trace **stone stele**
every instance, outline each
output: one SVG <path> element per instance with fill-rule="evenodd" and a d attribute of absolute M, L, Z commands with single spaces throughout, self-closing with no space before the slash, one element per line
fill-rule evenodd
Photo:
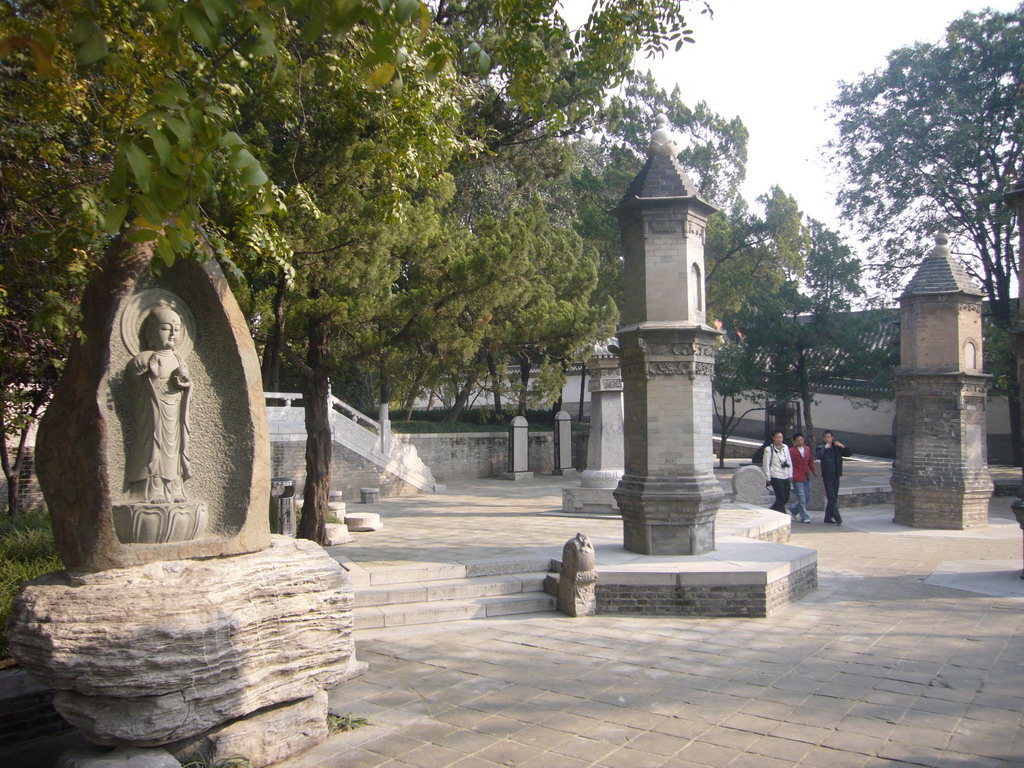
<path fill-rule="evenodd" d="M 35 465 L 52 520 L 57 546 L 68 570 L 96 571 L 157 561 L 255 552 L 269 545 L 268 509 L 270 485 L 269 439 L 258 360 L 247 323 L 213 258 L 202 264 L 184 258 L 155 275 L 149 268 L 153 244 L 113 245 L 82 299 L 84 341 L 74 348 L 39 429 Z"/>
<path fill-rule="evenodd" d="M 134 567 L 79 574 L 59 572 L 28 582 L 15 603 L 7 631 L 12 654 L 42 683 L 55 689 L 54 708 L 93 742 L 110 745 L 155 746 L 196 737 L 224 723 L 284 703 L 307 699 L 361 672 L 366 667 L 355 660 L 352 627 L 353 588 L 347 572 L 315 543 L 274 535 L 271 547 L 259 553 L 204 560 L 158 562 Z"/>

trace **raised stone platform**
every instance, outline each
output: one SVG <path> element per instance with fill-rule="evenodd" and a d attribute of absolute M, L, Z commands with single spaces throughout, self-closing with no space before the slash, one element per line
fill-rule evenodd
<path fill-rule="evenodd" d="M 453 483 L 447 494 L 382 500 L 389 525 L 362 544 L 359 540 L 330 551 L 350 573 L 359 595 L 361 585 L 387 584 L 403 572 L 420 567 L 426 572 L 447 566 L 452 572 L 444 578 L 460 578 L 492 563 L 527 560 L 550 564 L 556 574 L 564 542 L 579 532 L 586 534 L 595 546 L 598 577 L 597 587 L 598 613 L 638 613 L 715 616 L 765 616 L 817 586 L 817 559 L 813 550 L 790 545 L 791 518 L 750 504 L 724 503 L 716 517 L 717 550 L 703 555 L 652 557 L 624 551 L 621 524 L 617 516 L 586 516 L 561 512 L 561 479 L 540 475 L 525 483 L 509 484 L 496 479 Z M 437 542 L 435 532 L 450 524 L 455 514 L 460 530 L 457 541 Z"/>

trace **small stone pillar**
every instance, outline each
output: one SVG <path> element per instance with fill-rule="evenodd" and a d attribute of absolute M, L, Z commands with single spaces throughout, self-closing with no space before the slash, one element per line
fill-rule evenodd
<path fill-rule="evenodd" d="M 563 549 L 557 593 L 557 607 L 559 611 L 574 617 L 596 615 L 595 585 L 597 580 L 596 563 L 594 548 L 588 537 L 580 532 L 566 542 Z"/>
<path fill-rule="evenodd" d="M 645 165 L 613 213 L 619 220 L 625 257 L 624 269 L 625 299 L 619 332 L 624 390 L 625 472 L 614 494 L 623 516 L 624 547 L 629 551 L 650 555 L 698 555 L 715 549 L 714 521 L 723 492 L 713 472 L 712 409 L 711 380 L 719 331 L 706 324 L 704 294 L 704 245 L 707 217 L 717 209 L 699 197 L 696 186 L 677 163 L 678 148 L 670 136 L 665 115 L 659 115 Z"/>
<path fill-rule="evenodd" d="M 563 512 L 570 512 L 605 515 L 618 514 L 618 508 L 613 492 L 624 472 L 622 379 L 618 356 L 606 345 L 598 345 L 587 363 L 589 378 L 588 389 L 590 393 L 590 426 L 587 455 L 587 467 L 581 472 L 580 486 L 563 489 Z"/>
<path fill-rule="evenodd" d="M 557 476 L 574 473 L 575 471 L 572 458 L 572 433 L 571 416 L 566 411 L 562 410 L 555 414 L 553 439 L 554 447 L 554 463 L 553 474 Z"/>
<path fill-rule="evenodd" d="M 891 481 L 895 506 L 894 522 L 912 527 L 962 530 L 986 526 L 993 485 L 986 462 L 986 396 L 990 377 L 982 373 L 982 333 L 981 314 L 982 292 L 951 257 L 945 234 L 939 234 L 931 254 L 924 260 L 900 298 L 901 362 L 895 377 L 897 446 Z"/>
<path fill-rule="evenodd" d="M 528 423 L 525 417 L 517 416 L 511 420 L 508 435 L 508 460 L 507 471 L 503 474 L 504 479 L 516 481 L 533 477 L 533 473 L 529 471 L 528 430 Z"/>

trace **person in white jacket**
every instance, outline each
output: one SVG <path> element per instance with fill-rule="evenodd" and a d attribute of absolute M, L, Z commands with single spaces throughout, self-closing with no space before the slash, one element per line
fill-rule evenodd
<path fill-rule="evenodd" d="M 788 446 L 784 442 L 784 435 L 780 430 L 772 435 L 772 443 L 766 447 L 763 455 L 762 468 L 775 496 L 775 501 L 771 509 L 787 515 L 786 505 L 790 496 L 790 482 L 793 476 L 793 468 Z"/>

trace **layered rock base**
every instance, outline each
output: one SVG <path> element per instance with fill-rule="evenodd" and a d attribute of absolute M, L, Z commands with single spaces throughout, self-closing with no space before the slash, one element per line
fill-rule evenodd
<path fill-rule="evenodd" d="M 271 547 L 256 553 L 203 560 L 164 561 L 88 574 L 54 573 L 29 582 L 16 597 L 7 631 L 12 654 L 41 683 L 56 689 L 53 706 L 91 741 L 106 745 L 157 746 L 202 737 L 210 731 L 281 705 L 307 701 L 313 706 L 322 692 L 361 672 L 366 666 L 356 662 L 352 637 L 353 588 L 347 572 L 318 546 L 308 541 L 274 535 Z M 277 732 L 274 741 L 310 746 L 310 741 Z M 298 730 L 310 730 L 307 718 L 297 718 Z M 244 754 L 244 747 L 236 741 L 231 749 Z"/>

